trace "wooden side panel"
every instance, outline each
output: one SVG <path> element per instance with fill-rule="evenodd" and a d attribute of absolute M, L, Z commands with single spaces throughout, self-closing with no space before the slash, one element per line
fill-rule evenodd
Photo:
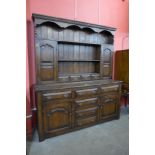
<path fill-rule="evenodd" d="M 106 45 L 102 45 L 101 48 L 101 52 L 102 50 L 101 55 L 101 64 L 100 62 L 101 67 L 100 71 L 102 76 L 105 78 L 111 79 L 112 77 L 112 58 L 113 50 L 113 46 L 105 44 Z"/>
<path fill-rule="evenodd" d="M 115 79 L 118 80 L 122 80 L 124 83 L 129 84 L 129 50 L 124 50 L 122 51 L 116 51 L 115 56 Z"/>

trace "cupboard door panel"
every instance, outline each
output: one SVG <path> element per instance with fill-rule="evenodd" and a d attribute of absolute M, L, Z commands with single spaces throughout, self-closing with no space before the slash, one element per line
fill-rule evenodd
<path fill-rule="evenodd" d="M 111 76 L 111 66 L 106 64 L 104 64 L 103 67 L 103 77 L 107 77 Z"/>
<path fill-rule="evenodd" d="M 101 113 L 101 119 L 107 118 L 108 117 L 112 117 L 112 116 L 117 114 L 118 110 L 118 106 L 119 98 L 117 94 L 103 94 L 105 95 L 101 97 L 101 107 L 100 111 L 101 109 L 100 115 Z"/>
<path fill-rule="evenodd" d="M 110 63 L 111 62 L 112 52 L 109 48 L 105 48 L 107 49 L 104 49 L 103 53 L 104 57 L 104 63 Z"/>
<path fill-rule="evenodd" d="M 104 112 L 103 110 L 104 115 L 107 115 L 105 116 L 110 115 L 111 115 L 115 113 L 116 109 L 116 104 L 112 103 L 113 104 L 105 104 L 104 107 Z"/>
<path fill-rule="evenodd" d="M 40 46 L 41 50 L 40 51 L 40 61 L 42 62 L 46 61 L 44 62 L 50 61 L 48 62 L 52 62 L 54 58 L 54 50 L 52 45 L 48 44 L 44 44 Z"/>
<path fill-rule="evenodd" d="M 49 113 L 46 114 L 47 124 L 47 129 L 48 131 L 60 129 L 68 128 L 68 124 L 69 120 L 68 111 L 63 108 L 57 108 L 55 109 L 47 112 Z"/>
<path fill-rule="evenodd" d="M 47 81 L 54 80 L 54 75 L 53 71 L 54 71 L 53 67 L 47 67 L 49 66 L 45 67 L 42 67 L 40 70 L 40 76 L 42 80 L 43 81 Z"/>
<path fill-rule="evenodd" d="M 113 51 L 113 47 L 112 45 L 104 44 L 106 45 L 102 45 L 101 48 L 101 62 L 100 66 L 101 64 L 100 68 L 101 67 L 100 71 L 102 76 L 105 78 L 111 79 L 112 77 L 112 59 Z"/>
<path fill-rule="evenodd" d="M 65 132 L 67 130 L 71 128 L 71 103 L 70 101 L 60 100 L 60 101 L 44 103 L 43 115 L 44 121 L 44 126 L 45 134 L 53 134 L 61 132 Z"/>
<path fill-rule="evenodd" d="M 40 82 L 51 81 L 57 78 L 57 62 L 56 64 L 57 59 L 57 55 L 56 50 L 57 52 L 57 42 L 53 41 L 45 40 L 41 40 L 43 41 L 37 41 L 36 47 L 37 46 L 36 50 L 37 58 L 36 60 L 37 64 L 37 70 L 38 80 L 37 78 L 38 82 Z"/>

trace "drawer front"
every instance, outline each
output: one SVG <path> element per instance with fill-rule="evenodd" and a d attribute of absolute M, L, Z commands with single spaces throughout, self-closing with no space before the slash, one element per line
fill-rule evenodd
<path fill-rule="evenodd" d="M 87 118 L 77 119 L 76 122 L 77 127 L 88 126 L 86 125 L 95 124 L 93 123 L 97 122 L 97 117 L 95 116 Z"/>
<path fill-rule="evenodd" d="M 92 116 L 97 116 L 97 107 L 93 107 L 95 108 L 83 109 L 85 110 L 79 110 L 75 112 L 76 114 L 76 118 L 84 118 Z"/>
<path fill-rule="evenodd" d="M 89 75 L 82 75 L 82 79 L 85 80 L 91 80 L 91 76 Z"/>
<path fill-rule="evenodd" d="M 100 79 L 100 75 L 92 75 L 92 79 L 96 80 L 99 79 Z"/>
<path fill-rule="evenodd" d="M 83 89 L 74 91 L 76 92 L 76 97 L 80 97 L 92 95 L 96 95 L 97 93 L 97 88 L 91 88 L 87 89 Z"/>
<path fill-rule="evenodd" d="M 89 98 L 80 100 L 75 100 L 75 107 L 76 109 L 80 109 L 89 107 L 93 107 L 98 105 L 98 99 L 96 96 L 95 98 L 91 98 L 87 99 Z"/>
<path fill-rule="evenodd" d="M 42 96 L 43 94 L 43 99 L 46 100 L 59 99 L 67 99 L 71 98 L 71 91 L 61 91 L 59 92 L 55 92 L 43 93 Z"/>
<path fill-rule="evenodd" d="M 115 85 L 113 86 L 105 86 L 101 87 L 101 90 L 103 93 L 108 92 L 115 92 L 119 91 L 119 85 Z"/>
<path fill-rule="evenodd" d="M 70 76 L 70 80 L 73 81 L 80 81 L 81 79 L 81 77 L 77 75 L 78 76 Z"/>
<path fill-rule="evenodd" d="M 58 77 L 58 80 L 61 82 L 65 82 L 69 81 L 69 77 L 67 76 L 62 76 Z"/>
<path fill-rule="evenodd" d="M 64 100 L 59 99 L 61 100 L 57 99 L 59 100 L 56 100 L 52 101 L 54 100 L 47 101 L 43 101 L 42 105 L 43 103 L 43 109 L 54 108 L 61 107 L 59 108 L 64 107 L 71 110 L 72 102 L 72 101 L 68 99 Z"/>

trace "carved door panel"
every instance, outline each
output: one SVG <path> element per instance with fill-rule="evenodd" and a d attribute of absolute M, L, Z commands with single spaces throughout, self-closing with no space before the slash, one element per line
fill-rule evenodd
<path fill-rule="evenodd" d="M 46 103 L 44 103 L 43 114 L 44 126 L 44 130 L 45 134 L 55 134 L 62 133 L 70 129 L 71 127 L 71 102 L 67 100 L 58 100 L 54 102 L 53 101 Z"/>
<path fill-rule="evenodd" d="M 112 58 L 113 50 L 113 46 L 109 45 L 105 45 L 107 44 L 101 46 L 101 52 L 102 50 L 101 55 L 101 67 L 100 71 L 102 76 L 105 78 L 111 79 L 112 77 Z"/>
<path fill-rule="evenodd" d="M 109 94 L 103 94 L 105 95 L 101 97 L 101 105 L 100 114 L 100 118 L 102 119 L 114 116 L 115 115 L 117 115 L 117 113 L 119 105 L 118 106 L 119 100 L 119 96 L 116 94 L 111 94 L 107 93 Z"/>
<path fill-rule="evenodd" d="M 37 41 L 36 46 L 36 50 L 37 58 L 36 63 L 37 61 L 37 72 L 38 82 L 42 82 L 55 80 L 57 77 L 57 42 L 53 41 L 45 40 L 41 40 L 43 41 Z"/>

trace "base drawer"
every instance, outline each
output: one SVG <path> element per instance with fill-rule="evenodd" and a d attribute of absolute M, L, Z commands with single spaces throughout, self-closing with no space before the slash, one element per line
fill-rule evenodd
<path fill-rule="evenodd" d="M 76 92 L 75 95 L 76 93 L 76 97 L 80 97 L 93 95 L 97 95 L 97 93 L 98 89 L 96 88 L 85 88 L 87 89 L 82 89 L 74 91 Z"/>
<path fill-rule="evenodd" d="M 77 109 L 81 109 L 89 107 L 93 107 L 98 105 L 98 98 L 96 97 L 92 98 L 89 98 L 77 100 L 75 100 L 75 108 Z"/>
<path fill-rule="evenodd" d="M 60 99 L 70 99 L 71 97 L 71 90 L 67 90 L 69 91 L 65 91 L 53 92 L 48 92 L 41 94 L 43 95 L 43 99 L 46 100 Z"/>
<path fill-rule="evenodd" d="M 97 112 L 98 108 L 96 107 L 93 108 L 81 110 L 75 112 L 76 116 L 76 118 L 84 118 L 92 116 L 96 116 L 97 114 Z"/>
<path fill-rule="evenodd" d="M 101 91 L 104 93 L 111 92 L 115 92 L 119 91 L 119 85 L 110 85 L 112 86 L 107 86 L 101 87 Z"/>
<path fill-rule="evenodd" d="M 93 124 L 97 121 L 97 117 L 95 116 L 93 116 L 91 117 L 78 119 L 76 121 L 76 125 L 77 127 L 84 126 L 91 124 Z"/>

